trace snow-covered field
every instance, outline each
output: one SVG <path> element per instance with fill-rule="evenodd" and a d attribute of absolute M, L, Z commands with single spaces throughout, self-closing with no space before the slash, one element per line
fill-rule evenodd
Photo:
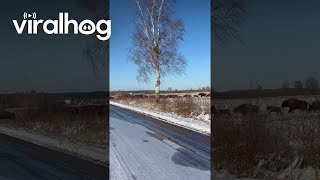
<path fill-rule="evenodd" d="M 118 102 L 111 101 L 110 104 L 113 105 L 132 110 L 152 117 L 163 121 L 190 129 L 198 132 L 206 134 L 210 134 L 210 121 L 208 117 L 206 118 L 201 119 L 185 118 L 172 113 L 161 112 L 154 110 L 150 110 L 153 108 L 152 107 L 148 109 L 144 108 L 143 108 L 137 104 L 133 103 L 127 104 L 123 104 L 125 103 L 120 101 Z M 203 116 L 207 116 L 203 113 L 200 117 Z"/>

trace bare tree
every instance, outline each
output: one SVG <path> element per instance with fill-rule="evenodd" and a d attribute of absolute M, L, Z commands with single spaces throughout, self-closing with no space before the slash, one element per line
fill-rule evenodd
<path fill-rule="evenodd" d="M 314 77 L 313 76 L 309 76 L 309 78 L 308 76 L 304 82 L 304 87 L 307 89 L 317 89 L 319 88 L 319 84 L 318 80 Z"/>
<path fill-rule="evenodd" d="M 91 38 L 86 38 L 86 46 L 84 50 L 83 51 L 83 56 L 92 67 L 93 72 L 96 74 L 96 71 L 100 68 L 105 68 L 109 66 L 107 61 L 109 54 L 109 41 L 101 41 L 94 36 L 88 36 Z M 109 19 L 109 1 L 99 0 L 76 0 L 76 3 L 78 7 L 82 8 L 87 9 L 89 13 L 94 20 L 97 21 L 101 19 Z"/>
<path fill-rule="evenodd" d="M 263 89 L 262 85 L 257 85 L 256 90 L 258 91 L 262 91 Z"/>
<path fill-rule="evenodd" d="M 282 86 L 282 89 L 289 89 L 290 88 L 290 84 L 288 80 L 284 80 L 286 81 L 283 81 L 281 88 Z"/>
<path fill-rule="evenodd" d="M 240 36 L 241 24 L 243 23 L 245 15 L 246 15 L 244 0 L 211 0 L 212 18 L 212 22 L 211 24 L 213 32 L 213 38 L 215 38 L 220 41 L 225 41 L 231 38 L 237 39 L 240 40 Z"/>
<path fill-rule="evenodd" d="M 175 4 L 175 0 L 135 0 L 136 14 L 136 28 L 133 37 L 133 46 L 130 51 L 129 55 L 129 59 L 133 61 L 138 67 L 138 73 L 137 80 L 140 82 L 150 82 L 150 76 L 155 75 L 155 93 L 156 101 L 159 102 L 160 84 L 160 78 L 167 75 L 178 75 L 184 73 L 187 63 L 185 59 L 178 51 L 179 42 L 183 40 L 184 33 L 185 31 L 182 19 L 175 19 L 171 18 L 173 5 Z"/>
<path fill-rule="evenodd" d="M 297 89 L 302 89 L 303 87 L 303 83 L 299 80 L 294 82 L 294 87 Z"/>

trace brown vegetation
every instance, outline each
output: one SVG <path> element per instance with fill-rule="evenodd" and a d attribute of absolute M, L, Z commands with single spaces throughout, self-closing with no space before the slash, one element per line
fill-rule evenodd
<path fill-rule="evenodd" d="M 161 95 L 160 98 L 161 99 L 158 103 L 154 100 L 155 96 L 151 96 L 143 95 L 143 96 L 148 98 L 142 98 L 140 94 L 123 94 L 118 96 L 112 101 L 117 102 L 124 104 L 129 104 L 143 108 L 149 109 L 150 110 L 154 110 L 167 113 L 173 113 L 180 116 L 188 118 L 197 116 L 204 112 L 206 114 L 210 114 L 210 103 L 209 99 L 191 98 L 189 94 L 181 95 L 172 94 L 166 95 Z"/>
<path fill-rule="evenodd" d="M 6 109 L 7 115 L 11 115 L 14 114 L 14 118 L 0 118 L 0 124 L 7 126 L 36 132 L 50 136 L 64 138 L 72 141 L 98 145 L 106 148 L 108 143 L 108 126 L 109 126 L 107 113 L 108 109 L 108 105 L 91 105 L 87 100 L 87 105 L 80 105 L 80 106 L 72 104 L 68 105 L 63 103 L 63 101 L 59 101 L 48 94 L 23 94 L 25 95 L 18 94 L 19 99 L 14 95 L 0 96 L 0 102 L 11 102 L 4 105 L 3 109 Z"/>
<path fill-rule="evenodd" d="M 267 178 L 274 179 L 287 168 L 298 158 L 302 162 L 293 168 L 299 168 L 312 167 L 316 171 L 320 169 L 320 125 L 319 116 L 316 112 L 300 111 L 288 114 L 278 113 L 281 108 L 277 106 L 269 106 L 269 111 L 278 112 L 270 117 L 269 112 L 249 113 L 244 116 L 236 116 L 234 113 L 229 116 L 215 116 L 212 126 L 212 155 L 213 169 L 218 170 L 224 170 L 235 175 L 248 177 L 252 177 L 260 179 Z"/>

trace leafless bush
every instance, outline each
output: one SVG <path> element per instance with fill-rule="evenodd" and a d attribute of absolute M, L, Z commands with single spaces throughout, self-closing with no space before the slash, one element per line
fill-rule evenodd
<path fill-rule="evenodd" d="M 233 174 L 243 174 L 247 175 L 252 174 L 253 165 L 254 159 L 256 152 L 256 137 L 257 129 L 255 125 L 255 117 L 253 116 L 242 121 L 243 122 L 238 122 L 235 120 L 229 121 L 231 120 L 221 117 L 214 117 L 213 134 L 213 139 L 214 139 L 212 144 L 213 148 L 213 160 L 215 169 L 227 169 Z"/>
<path fill-rule="evenodd" d="M 33 110 L 29 109 L 24 111 L 20 114 L 20 117 L 14 120 L 8 120 L 2 123 L 18 128 L 21 128 L 33 131 L 42 133 L 51 136 L 59 137 L 67 139 L 78 142 L 83 142 L 89 144 L 103 145 L 102 146 L 107 148 L 108 140 L 108 120 L 106 115 L 91 114 L 77 114 L 66 111 L 62 111 L 62 109 L 51 109 L 55 111 L 40 111 L 40 109 Z"/>
<path fill-rule="evenodd" d="M 205 100 L 200 100 L 193 98 L 185 98 L 181 97 L 173 98 L 161 98 L 159 102 L 155 102 L 154 97 L 144 98 L 130 97 L 126 96 L 128 97 L 123 97 L 116 99 L 112 101 L 123 103 L 123 104 L 135 106 L 148 109 L 150 110 L 154 110 L 167 113 L 173 113 L 180 116 L 188 118 L 199 115 L 203 112 L 204 112 L 209 115 L 210 111 L 210 101 L 209 99 Z"/>
<path fill-rule="evenodd" d="M 190 116 L 196 108 L 196 105 L 194 101 L 192 100 L 194 99 L 188 98 L 184 99 L 180 98 L 182 99 L 177 99 L 174 101 L 175 111 L 176 114 L 179 115 L 186 117 Z"/>
<path fill-rule="evenodd" d="M 65 104 L 57 103 L 57 99 L 51 97 L 47 94 L 35 93 L 15 93 L 17 94 L 0 95 L 0 109 L 9 109 L 15 113 L 15 119 L 3 120 L 0 123 L 5 125 L 24 129 L 42 133 L 48 135 L 65 138 L 74 141 L 102 145 L 106 147 L 108 142 L 108 120 L 106 114 L 103 115 L 99 114 L 80 114 L 70 110 L 71 107 L 68 108 Z"/>

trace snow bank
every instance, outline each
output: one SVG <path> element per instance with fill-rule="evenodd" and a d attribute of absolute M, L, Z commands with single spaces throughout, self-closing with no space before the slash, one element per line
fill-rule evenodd
<path fill-rule="evenodd" d="M 178 116 L 174 114 L 159 112 L 149 110 L 130 106 L 114 102 L 110 102 L 111 105 L 115 105 L 116 106 L 134 111 L 145 115 L 150 116 L 159 120 L 164 121 L 168 123 L 183 127 L 191 130 L 205 134 L 210 135 L 210 121 L 203 121 L 190 118 L 184 118 L 180 116 Z"/>
<path fill-rule="evenodd" d="M 57 150 L 59 150 L 69 154 L 74 155 L 93 162 L 104 165 L 107 165 L 108 160 L 108 156 L 105 154 L 108 154 L 108 149 L 106 149 L 98 147 L 80 143 L 72 142 L 58 138 L 55 138 L 46 136 L 32 132 L 28 132 L 24 130 L 8 128 L 9 127 L 0 126 L 0 133 L 4 134 L 20 139 L 42 146 L 52 149 Z"/>

